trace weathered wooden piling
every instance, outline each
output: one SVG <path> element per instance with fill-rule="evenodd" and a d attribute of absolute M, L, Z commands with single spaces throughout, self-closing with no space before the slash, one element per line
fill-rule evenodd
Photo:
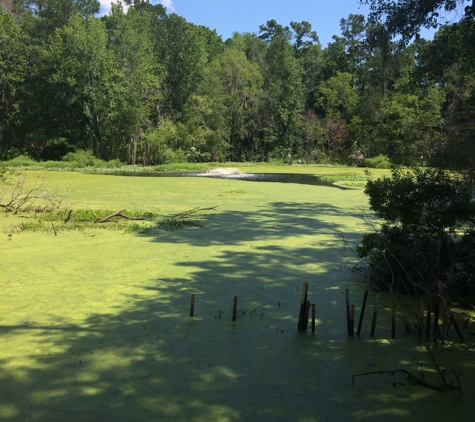
<path fill-rule="evenodd" d="M 351 335 L 351 323 L 350 306 L 349 289 L 345 289 L 346 310 L 347 325 L 347 329 L 348 335 Z"/>
<path fill-rule="evenodd" d="M 378 311 L 380 295 L 380 293 L 378 293 L 376 297 L 373 313 L 371 328 L 370 336 L 373 337 L 374 337 L 376 324 Z"/>
<path fill-rule="evenodd" d="M 303 284 L 301 302 L 298 325 L 298 331 L 306 331 L 307 326 L 305 323 L 305 318 L 307 311 L 307 298 L 308 286 L 308 282 L 304 282 Z"/>
<path fill-rule="evenodd" d="M 307 330 L 308 324 L 308 320 L 310 312 L 310 301 L 307 300 L 306 306 L 306 310 L 305 321 L 304 320 L 305 326 L 305 330 Z"/>
<path fill-rule="evenodd" d="M 315 333 L 315 304 L 312 304 L 312 319 L 311 332 L 314 333 Z"/>
<path fill-rule="evenodd" d="M 236 321 L 237 307 L 238 296 L 234 296 L 233 308 L 232 321 Z"/>
<path fill-rule="evenodd" d="M 367 281 L 365 290 L 363 298 L 363 301 L 360 314 L 358 326 L 357 331 L 357 336 L 359 336 L 361 331 L 364 314 L 368 295 L 369 287 L 370 283 L 371 273 L 368 273 Z"/>
<path fill-rule="evenodd" d="M 194 306 L 195 298 L 195 294 L 191 294 L 190 312 L 190 317 L 193 317 L 194 315 Z"/>
<path fill-rule="evenodd" d="M 350 311 L 350 328 L 349 335 L 353 336 L 354 334 L 354 325 L 355 309 L 355 305 L 353 304 L 351 304 Z"/>

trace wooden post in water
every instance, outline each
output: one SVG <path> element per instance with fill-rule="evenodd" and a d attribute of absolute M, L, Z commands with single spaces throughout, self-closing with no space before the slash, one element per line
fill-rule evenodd
<path fill-rule="evenodd" d="M 349 335 L 353 336 L 354 334 L 354 322 L 355 310 L 355 306 L 353 303 L 350 308 L 350 330 Z"/>
<path fill-rule="evenodd" d="M 315 333 L 315 304 L 312 304 L 312 319 L 311 332 L 314 333 Z"/>
<path fill-rule="evenodd" d="M 193 294 L 191 295 L 190 312 L 190 317 L 193 317 L 194 315 L 194 306 L 195 298 L 195 294 Z"/>
<path fill-rule="evenodd" d="M 359 320 L 357 331 L 357 336 L 359 336 L 361 331 L 364 314 L 367 300 L 370 282 L 371 275 L 370 271 L 368 274 L 366 286 L 363 299 Z"/>
<path fill-rule="evenodd" d="M 380 293 L 378 293 L 376 297 L 373 314 L 371 329 L 370 336 L 373 337 L 374 337 L 375 330 L 377 317 L 378 309 L 379 305 Z"/>
<path fill-rule="evenodd" d="M 351 321 L 350 308 L 349 289 L 345 289 L 346 310 L 347 324 L 347 329 L 348 335 L 351 335 Z"/>
<path fill-rule="evenodd" d="M 396 305 L 393 301 L 392 306 L 391 325 L 391 333 L 392 339 L 395 339 L 396 335 L 396 320 L 395 316 L 396 312 Z"/>
<path fill-rule="evenodd" d="M 233 308 L 233 312 L 232 319 L 234 321 L 236 321 L 237 308 L 237 304 L 238 296 L 234 296 Z"/>
<path fill-rule="evenodd" d="M 307 300 L 306 307 L 305 322 L 304 320 L 305 327 L 305 331 L 307 330 L 308 324 L 308 320 L 310 312 L 310 301 Z"/>
<path fill-rule="evenodd" d="M 308 286 L 308 282 L 304 282 L 303 284 L 301 302 L 298 325 L 298 331 L 305 331 L 307 327 L 305 323 L 305 318 L 307 310 L 306 311 L 307 305 L 307 298 Z"/>

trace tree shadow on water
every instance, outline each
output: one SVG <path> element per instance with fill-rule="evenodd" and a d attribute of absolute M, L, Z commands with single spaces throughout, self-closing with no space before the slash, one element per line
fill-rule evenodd
<path fill-rule="evenodd" d="M 19 340 L 25 335 L 30 343 L 16 353 L 25 363 L 19 366 L 11 359 L 2 359 L 0 404 L 4 421 L 185 421 L 285 421 L 378 420 L 389 406 L 380 397 L 382 382 L 378 381 L 370 387 L 355 388 L 351 385 L 352 359 L 359 360 L 364 353 L 369 353 L 366 343 L 347 338 L 345 331 L 344 300 L 343 290 L 351 283 L 356 287 L 362 277 L 347 271 L 335 227 L 336 219 L 346 238 L 356 240 L 359 234 L 348 229 L 357 215 L 323 203 L 320 214 L 309 204 L 275 203 L 271 208 L 263 206 L 259 213 L 235 211 L 211 214 L 204 217 L 205 228 L 186 229 L 142 237 L 154 245 L 169 248 L 174 244 L 176 252 L 173 265 L 187 276 L 147 278 L 145 284 L 135 284 L 132 292 L 118 293 L 116 312 L 107 314 L 96 313 L 87 316 L 81 324 L 72 324 L 66 317 L 51 327 L 35 323 L 0 327 L 1 344 L 23 345 Z M 309 280 L 309 297 L 317 306 L 317 334 L 296 332 L 302 282 Z M 407 399 L 404 394 L 390 392 L 389 387 L 383 392 L 395 396 L 385 420 L 407 420 L 407 404 L 425 397 Z M 238 295 L 237 321 L 232 321 L 233 295 Z M 190 296 L 196 293 L 194 318 L 189 317 Z M 193 247 L 182 255 L 178 246 Z M 371 413 L 366 413 L 365 406 L 373 408 Z M 205 246 L 215 247 L 211 253 Z"/>
<path fill-rule="evenodd" d="M 254 240 L 268 240 L 288 238 L 296 238 L 309 235 L 314 236 L 324 233 L 335 234 L 336 230 L 341 227 L 344 234 L 354 239 L 360 238 L 361 234 L 355 231 L 354 219 L 361 219 L 361 213 L 357 209 L 353 212 L 325 203 L 297 203 L 279 202 L 277 203 L 265 204 L 254 211 L 217 211 L 206 215 L 204 221 L 207 231 L 199 233 L 194 237 L 183 231 L 177 231 L 175 236 L 151 236 L 156 242 L 181 242 L 196 245 L 215 245 L 220 244 L 231 245 Z M 347 221 L 352 221 L 351 225 L 346 225 Z"/>

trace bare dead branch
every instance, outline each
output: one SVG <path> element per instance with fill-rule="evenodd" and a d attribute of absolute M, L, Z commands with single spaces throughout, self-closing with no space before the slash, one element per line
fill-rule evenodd
<path fill-rule="evenodd" d="M 95 221 L 95 223 L 101 223 L 108 222 L 111 218 L 115 217 L 119 217 L 130 220 L 149 220 L 149 219 L 142 217 L 133 217 L 123 214 L 124 209 L 123 209 L 116 212 Z"/>
<path fill-rule="evenodd" d="M 31 209 L 37 206 L 37 210 L 43 210 L 49 207 L 58 208 L 60 207 L 65 197 L 66 196 L 46 191 L 45 186 L 45 177 L 40 178 L 39 182 L 36 185 L 28 186 L 26 177 L 22 175 L 16 179 L 13 175 L 2 178 L 2 185 L 0 189 L 0 207 L 6 211 L 16 214 L 20 211 L 27 208 Z"/>
<path fill-rule="evenodd" d="M 355 377 L 361 376 L 378 375 L 389 374 L 393 376 L 398 373 L 406 374 L 407 384 L 401 384 L 404 385 L 419 385 L 431 389 L 438 391 L 457 391 L 462 393 L 459 379 L 461 374 L 453 374 L 457 380 L 458 385 L 448 384 L 444 383 L 440 386 L 435 385 L 422 378 L 418 377 L 414 375 L 408 371 L 403 369 L 397 369 L 399 370 L 385 371 L 373 371 L 364 373 L 352 374 L 352 381 L 354 386 Z M 393 385 L 397 385 L 402 383 L 394 382 Z"/>
<path fill-rule="evenodd" d="M 206 208 L 204 208 L 196 207 L 188 211 L 171 216 L 170 219 L 181 218 L 186 218 L 191 214 L 193 214 L 200 211 L 215 210 L 218 206 L 217 204 L 217 206 Z"/>
<path fill-rule="evenodd" d="M 69 221 L 72 214 L 72 211 L 74 210 L 69 210 L 68 216 L 67 217 L 64 221 L 64 223 L 67 223 Z"/>

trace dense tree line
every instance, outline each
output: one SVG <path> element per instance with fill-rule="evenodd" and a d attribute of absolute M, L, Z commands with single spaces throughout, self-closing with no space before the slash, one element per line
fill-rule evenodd
<path fill-rule="evenodd" d="M 114 5 L 107 16 L 97 18 L 98 0 L 0 0 L 0 160 L 25 153 L 39 160 L 60 159 L 69 152 L 88 149 L 101 160 L 119 159 L 128 163 L 157 164 L 173 161 L 226 161 L 285 159 L 306 162 L 358 162 L 363 157 L 388 156 L 393 163 L 410 165 L 475 166 L 475 103 L 474 42 L 475 24 L 471 12 L 458 22 L 441 26 L 433 41 L 421 40 L 410 27 L 402 38 L 374 18 L 354 14 L 341 20 L 341 32 L 325 48 L 320 44 L 317 34 L 308 22 L 292 22 L 286 27 L 271 19 L 260 27 L 258 34 L 236 33 L 225 42 L 211 29 L 193 24 L 175 14 L 169 14 L 163 6 L 137 0 L 125 12 L 120 2 Z"/>

